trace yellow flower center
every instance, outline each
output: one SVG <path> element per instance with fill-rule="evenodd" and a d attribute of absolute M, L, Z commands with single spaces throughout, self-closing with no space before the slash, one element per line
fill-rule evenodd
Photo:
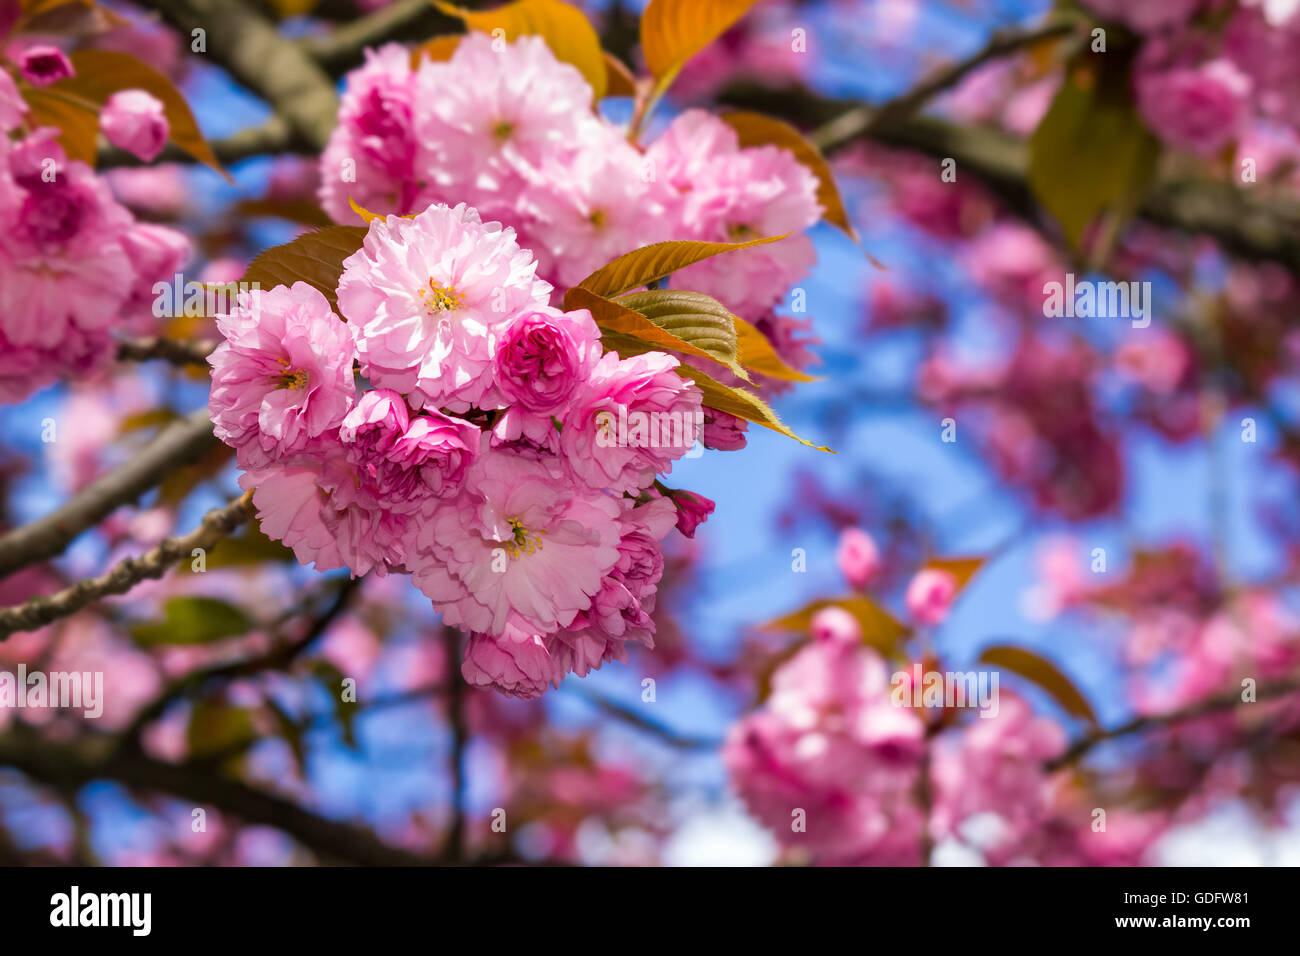
<path fill-rule="evenodd" d="M 419 297 L 424 304 L 429 315 L 434 315 L 440 312 L 452 311 L 461 308 L 461 295 L 451 286 L 445 286 L 430 277 L 427 289 L 420 290 Z"/>
<path fill-rule="evenodd" d="M 543 544 L 542 537 L 546 532 L 542 531 L 530 532 L 519 519 L 512 518 L 508 520 L 513 537 L 503 545 L 511 559 L 518 558 L 520 554 L 531 554 L 541 549 Z"/>
<path fill-rule="evenodd" d="M 272 381 L 278 389 L 286 388 L 298 390 L 305 389 L 308 383 L 309 377 L 307 370 L 303 369 L 289 369 L 289 362 L 287 358 L 282 357 L 277 360 L 285 369 L 285 371 L 272 377 Z"/>
<path fill-rule="evenodd" d="M 744 240 L 753 234 L 753 230 L 749 225 L 742 223 L 738 223 L 729 225 L 727 231 L 730 238 L 734 240 Z"/>
<path fill-rule="evenodd" d="M 595 228 L 600 229 L 606 224 L 607 216 L 605 210 L 597 209 L 590 214 L 589 221 Z"/>
<path fill-rule="evenodd" d="M 511 121 L 502 119 L 497 121 L 492 128 L 492 135 L 500 145 L 504 143 L 512 136 L 515 129 L 515 124 Z"/>

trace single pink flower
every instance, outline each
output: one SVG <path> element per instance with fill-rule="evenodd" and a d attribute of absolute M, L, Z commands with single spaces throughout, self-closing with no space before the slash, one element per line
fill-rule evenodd
<path fill-rule="evenodd" d="M 99 115 L 100 128 L 110 143 L 127 151 L 142 161 L 150 162 L 160 154 L 169 137 L 170 127 L 163 103 L 145 90 L 120 90 L 108 98 Z"/>
<path fill-rule="evenodd" d="M 217 436 L 237 450 L 244 468 L 261 466 L 302 446 L 340 424 L 354 403 L 353 364 L 355 353 L 349 328 L 334 314 L 322 292 L 303 281 L 292 286 L 242 292 L 230 313 L 217 317 L 217 326 L 226 339 L 208 359 L 213 369 L 209 404 Z"/>
<path fill-rule="evenodd" d="M 550 634 L 572 622 L 577 613 L 587 609 L 619 557 L 620 505 L 603 490 L 590 490 L 576 484 L 553 460 L 541 460 L 517 450 L 489 448 L 481 452 L 466 478 L 460 496 L 444 500 L 428 519 L 414 524 L 406 545 L 414 582 L 443 614 L 444 622 L 477 632 L 501 634 L 509 623 L 528 633 Z"/>
<path fill-rule="evenodd" d="M 957 580 L 951 572 L 937 568 L 924 568 L 913 577 L 906 590 L 905 603 L 908 611 L 917 622 L 926 626 L 936 626 L 945 619 L 958 590 Z"/>
<path fill-rule="evenodd" d="M 578 478 L 592 488 L 621 492 L 634 492 L 649 485 L 656 473 L 669 474 L 673 462 L 691 450 L 701 431 L 700 392 L 696 386 L 676 373 L 677 359 L 664 353 L 652 352 L 625 359 L 609 351 L 600 360 L 566 416 L 560 438 L 567 464 Z"/>
<path fill-rule="evenodd" d="M 36 44 L 28 47 L 19 54 L 18 63 L 20 73 L 26 81 L 36 86 L 47 86 L 75 75 L 75 71 L 67 55 L 60 48 L 45 44 Z"/>
<path fill-rule="evenodd" d="M 396 389 L 416 406 L 428 404 L 460 410 L 478 402 L 492 385 L 490 372 L 498 342 L 520 310 L 547 305 L 551 287 L 535 278 L 536 264 L 531 254 L 517 245 L 513 231 L 495 222 L 483 223 L 476 211 L 462 204 L 454 208 L 435 204 L 410 220 L 394 216 L 371 222 L 362 249 L 347 258 L 338 289 L 339 308 L 354 331 L 363 371 L 376 386 Z"/>
<path fill-rule="evenodd" d="M 873 539 L 865 532 L 858 528 L 850 528 L 842 532 L 836 554 L 836 558 L 841 572 L 852 587 L 859 590 L 864 589 L 877 575 L 882 567 L 879 551 Z"/>

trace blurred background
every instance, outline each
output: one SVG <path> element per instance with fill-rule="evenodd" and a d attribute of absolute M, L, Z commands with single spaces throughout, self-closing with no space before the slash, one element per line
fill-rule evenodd
<path fill-rule="evenodd" d="M 319 575 L 252 530 L 213 550 L 206 574 L 178 572 L 43 629 L 0 642 L 0 668 L 102 669 L 110 693 L 97 728 L 68 713 L 0 710 L 0 861 L 22 863 L 285 865 L 331 861 L 590 864 L 1011 863 L 1300 864 L 1300 624 L 1296 616 L 1300 218 L 1299 16 L 1293 3 L 1050 3 L 1003 0 L 765 0 L 684 69 L 644 139 L 688 107 L 757 109 L 787 119 L 826 152 L 859 242 L 824 222 L 811 230 L 818 262 L 782 309 L 819 379 L 771 399 L 790 427 L 834 456 L 751 427 L 747 448 L 680 461 L 671 482 L 718 502 L 693 539 L 670 538 L 655 646 L 525 703 L 460 682 L 455 641 L 407 579 Z M 772 675 L 812 640 L 809 623 L 762 627 L 815 601 L 853 594 L 840 544 L 847 529 L 865 531 L 880 553 L 879 568 L 857 592 L 906 623 L 908 582 L 936 559 L 983 558 L 941 623 L 913 630 L 892 658 L 971 670 L 989 646 L 1023 647 L 1051 669 L 1003 673 L 1003 689 L 1053 728 L 1057 742 L 1089 741 L 1063 765 L 1021 747 L 987 748 L 953 790 L 984 795 L 925 840 L 893 809 L 881 825 L 908 843 L 903 852 L 874 837 L 809 849 L 771 811 L 761 770 L 724 756 L 724 741 L 770 702 Z M 206 403 L 203 372 L 142 364 L 47 389 L 0 411 L 5 522 L 12 528 L 48 512 L 137 449 L 161 425 Z M 186 277 L 236 279 L 254 254 L 318 222 L 314 157 L 253 155 L 228 161 L 234 183 L 191 164 L 111 169 L 105 178 L 138 218 L 179 225 L 200 247 Z M 77 540 L 62 558 L 0 579 L 6 606 L 93 574 L 183 528 L 237 493 L 234 463 L 215 453 Z M 144 8 L 119 7 L 138 24 L 89 41 L 132 51 L 176 78 L 212 142 L 264 123 L 270 110 Z M 365 23 L 364 37 L 414 43 L 450 28 L 428 4 L 267 1 L 253 5 L 288 37 L 316 39 Z M 1123 133 L 1050 151 L 1062 87 L 1085 88 L 1097 26 L 1151 169 L 1125 173 Z M 1045 317 L 1043 285 L 1066 276 L 1150 282 L 1151 320 Z M 635 68 L 638 2 L 584 3 L 608 50 Z M 194 644 L 155 642 L 173 597 L 212 598 Z M 1015 780 L 1043 795 L 1028 817 L 1000 820 L 989 800 Z M 1113 186 L 1113 203 L 1075 229 L 1071 198 Z M 336 77 L 361 61 L 357 45 L 317 51 Z M 1245 677 L 1259 682 L 1260 703 L 1227 707 Z M 212 328 L 175 319 L 169 336 L 210 339 Z M 1091 841 L 1094 807 L 1108 808 L 1109 840 Z M 602 107 L 615 121 L 630 117 L 631 101 L 613 96 Z M 357 680 L 357 703 L 336 701 L 341 676 Z M 46 420 L 58 422 L 58 441 L 41 440 Z M 1086 170 L 1114 174 L 1099 187 Z"/>

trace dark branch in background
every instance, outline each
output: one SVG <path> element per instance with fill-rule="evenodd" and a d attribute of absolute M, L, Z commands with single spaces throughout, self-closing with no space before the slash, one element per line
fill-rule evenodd
<path fill-rule="evenodd" d="M 97 780 L 114 780 L 134 789 L 163 792 L 201 806 L 213 807 L 248 824 L 269 826 L 284 832 L 326 859 L 360 865 L 431 865 L 442 861 L 389 846 L 363 828 L 323 818 L 283 798 L 211 772 L 210 768 L 160 762 L 134 751 L 120 751 L 96 757 L 93 747 L 51 741 L 23 731 L 12 731 L 0 738 L 0 765 L 16 768 L 32 779 L 62 791 L 81 787 Z"/>
<path fill-rule="evenodd" d="M 469 688 L 465 681 L 458 677 L 461 648 L 461 632 L 456 628 L 444 625 L 442 635 L 449 685 L 447 699 L 448 719 L 452 736 L 450 766 L 452 819 L 444 842 L 443 856 L 456 862 L 463 858 L 467 791 L 466 752 L 469 736 L 465 715 L 466 692 Z"/>
<path fill-rule="evenodd" d="M 219 664 L 187 673 L 173 680 L 148 704 L 143 707 L 120 736 L 123 749 L 138 749 L 141 734 L 148 725 L 163 716 L 169 707 L 193 691 L 212 681 L 225 681 L 252 676 L 271 670 L 288 668 L 316 639 L 323 635 L 343 612 L 361 584 L 362 578 L 346 578 L 338 585 L 333 598 L 325 609 L 313 618 L 301 636 L 258 656 Z"/>
<path fill-rule="evenodd" d="M 673 748 L 684 750 L 715 750 L 721 746 L 721 740 L 696 737 L 682 734 L 632 708 L 589 689 L 577 681 L 566 681 L 563 687 L 601 712 L 650 735 Z"/>
<path fill-rule="evenodd" d="M 1044 216 L 1027 183 L 1028 144 L 997 129 L 955 124 L 923 115 L 877 122 L 875 110 L 854 102 L 825 98 L 799 85 L 776 89 L 753 84 L 737 84 L 724 91 L 719 99 L 733 107 L 763 110 L 811 131 L 808 138 L 826 153 L 834 153 L 862 140 L 921 153 L 937 160 L 955 159 L 959 176 L 966 172 L 984 183 L 1015 214 L 1041 228 Z M 1188 234 L 1210 235 L 1229 251 L 1250 261 L 1277 261 L 1300 277 L 1300 203 L 1265 194 L 1255 195 L 1226 182 L 1200 178 L 1168 178 L 1157 182 L 1146 196 L 1137 216 L 1150 224 Z"/>
<path fill-rule="evenodd" d="M 1063 754 L 1046 764 L 1047 770 L 1054 770 L 1080 759 L 1101 743 L 1150 730 L 1162 729 L 1174 724 L 1196 719 L 1241 706 L 1264 707 L 1282 697 L 1300 692 L 1300 677 L 1257 686 L 1256 691 L 1256 703 L 1243 702 L 1240 690 L 1199 702 L 1183 709 L 1163 714 L 1139 716 L 1113 728 L 1088 733 L 1071 744 Z"/>
<path fill-rule="evenodd" d="M 1080 23 L 1062 21 L 1049 23 L 1036 28 L 1001 30 L 994 32 L 985 46 L 972 56 L 941 68 L 903 94 L 873 108 L 862 107 L 861 135 L 869 135 L 876 129 L 891 125 L 913 114 L 934 97 L 957 86 L 965 77 L 987 63 L 1008 56 L 1044 41 L 1065 36 L 1076 31 Z"/>
<path fill-rule="evenodd" d="M 209 549 L 250 517 L 251 491 L 239 499 L 206 515 L 197 529 L 187 535 L 165 539 L 144 555 L 126 559 L 101 576 L 81 581 L 52 595 L 34 598 L 21 605 L 0 610 L 0 642 L 16 632 L 35 630 L 56 620 L 66 617 L 107 596 L 125 594 L 144 579 L 161 577 L 180 560 L 189 558 L 194 548 Z"/>
<path fill-rule="evenodd" d="M 187 342 L 158 337 L 148 337 L 123 341 L 118 344 L 117 355 L 118 361 L 144 361 L 160 359 L 178 366 L 195 365 L 207 368 L 207 357 L 216 346 L 217 342 L 209 341 Z"/>
<path fill-rule="evenodd" d="M 323 149 L 336 120 L 337 99 L 331 77 L 294 41 L 281 35 L 276 25 L 240 0 L 147 0 L 146 5 L 159 13 L 188 40 L 196 29 L 205 30 L 207 55 L 226 69 L 233 78 L 264 98 L 287 123 L 291 132 L 315 150 Z"/>
<path fill-rule="evenodd" d="M 322 35 L 306 37 L 299 41 L 302 49 L 332 75 L 339 76 L 363 62 L 365 47 L 374 47 L 391 40 L 411 40 L 441 34 L 463 32 L 463 25 L 459 18 L 447 16 L 436 9 L 429 0 L 397 0 L 387 6 L 349 23 L 343 24 Z M 469 2 L 460 5 L 472 8 L 481 4 Z"/>
<path fill-rule="evenodd" d="M 178 468 L 194 462 L 217 443 L 206 408 L 196 411 L 186 418 L 165 427 L 155 440 L 143 448 L 129 461 L 93 482 L 58 509 L 44 517 L 0 536 L 0 577 L 62 553 L 76 537 L 99 522 L 118 507 L 132 502 L 157 485 Z"/>
<path fill-rule="evenodd" d="M 209 144 L 217 158 L 224 165 L 230 165 L 251 157 L 267 154 L 278 154 L 297 151 L 314 153 L 318 152 L 292 136 L 288 124 L 278 116 L 273 116 L 260 126 L 250 127 L 223 139 L 211 140 Z M 102 169 L 117 167 L 132 167 L 152 165 L 156 163 L 174 163 L 191 164 L 197 162 L 192 156 L 172 144 L 168 144 L 157 158 L 149 163 L 145 163 L 124 150 L 113 147 L 105 147 L 98 153 L 97 166 Z"/>

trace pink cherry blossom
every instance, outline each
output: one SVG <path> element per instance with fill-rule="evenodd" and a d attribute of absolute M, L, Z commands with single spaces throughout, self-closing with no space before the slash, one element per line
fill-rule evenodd
<path fill-rule="evenodd" d="M 926 626 L 936 626 L 945 619 L 958 590 L 957 580 L 951 572 L 938 568 L 924 568 L 915 575 L 909 583 L 905 595 L 905 601 L 909 614 L 919 623 Z"/>
<path fill-rule="evenodd" d="M 243 467 L 259 467 L 302 446 L 339 425 L 354 403 L 353 365 L 355 350 L 348 327 L 335 315 L 322 292 L 307 283 L 297 282 L 292 286 L 242 292 L 231 312 L 216 319 L 225 340 L 208 359 L 214 371 L 209 403 L 217 436 L 238 450 Z"/>
<path fill-rule="evenodd" d="M 557 667 L 540 636 L 509 627 L 502 635 L 494 636 L 478 633 L 469 636 L 460 673 L 468 683 L 476 687 L 494 687 L 506 695 L 528 700 L 537 699 L 553 682 L 557 683 L 563 673 Z"/>
<path fill-rule="evenodd" d="M 145 162 L 152 161 L 160 154 L 168 138 L 170 128 L 163 103 L 145 90 L 124 90 L 115 93 L 105 102 L 99 117 L 101 130 L 110 143 L 123 149 Z"/>
<path fill-rule="evenodd" d="M 446 500 L 429 519 L 413 528 L 406 545 L 414 582 L 442 612 L 445 622 L 473 631 L 500 635 L 508 623 L 526 632 L 549 634 L 570 624 L 579 612 L 587 609 L 619 557 L 619 505 L 608 494 L 575 486 L 557 463 L 514 450 L 486 448 L 467 475 L 461 496 Z"/>
<path fill-rule="evenodd" d="M 536 262 L 515 241 L 514 231 L 495 222 L 483 223 L 476 211 L 462 204 L 454 208 L 435 204 L 410 220 L 393 216 L 371 222 L 362 249 L 347 258 L 338 289 L 339 308 L 354 331 L 363 371 L 376 386 L 393 388 L 411 398 L 413 403 L 465 408 L 479 401 L 491 385 L 490 369 L 498 342 L 519 310 L 547 305 L 551 287 L 535 278 Z"/>
<path fill-rule="evenodd" d="M 881 560 L 879 551 L 873 539 L 864 531 L 858 528 L 849 528 L 842 532 L 836 554 L 836 559 L 842 574 L 852 587 L 860 590 L 865 588 L 878 574 L 881 568 Z"/>
<path fill-rule="evenodd" d="M 648 485 L 657 473 L 668 474 L 673 462 L 689 451 L 697 438 L 700 395 L 698 388 L 675 372 L 679 360 L 664 353 L 652 352 L 625 359 L 610 351 L 602 357 L 565 417 L 560 441 L 572 473 L 593 488 L 632 492 Z"/>

